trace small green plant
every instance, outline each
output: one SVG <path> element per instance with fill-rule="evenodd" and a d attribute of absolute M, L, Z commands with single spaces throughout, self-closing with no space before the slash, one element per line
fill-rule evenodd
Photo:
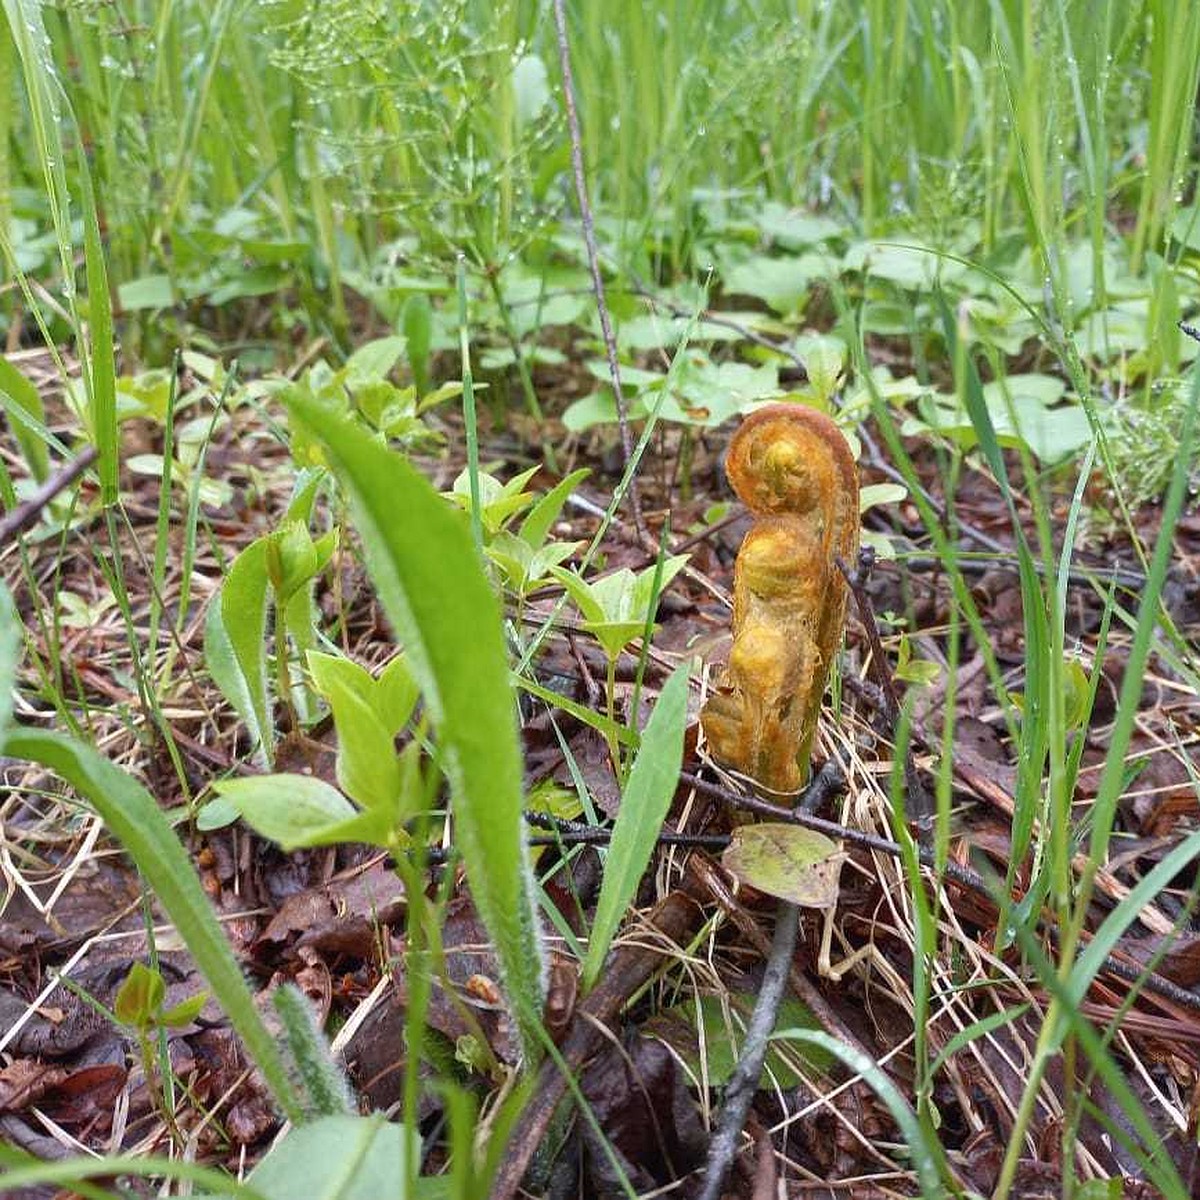
<path fill-rule="evenodd" d="M 290 726 L 297 727 L 297 714 L 305 715 L 310 707 L 308 695 L 292 667 L 292 652 L 302 655 L 316 644 L 317 632 L 313 601 L 313 583 L 328 564 L 338 543 L 337 529 L 331 529 L 314 540 L 307 527 L 321 478 L 319 471 L 302 475 L 294 498 L 279 529 L 256 540 L 240 552 L 229 567 L 221 587 L 210 603 L 205 629 L 205 656 L 210 673 L 249 730 L 253 748 L 267 765 L 273 761 L 276 735 L 272 698 L 279 700 L 291 715 Z M 268 613 L 274 609 L 274 690 L 269 681 L 267 643 Z"/>
<path fill-rule="evenodd" d="M 160 1062 L 156 1061 L 156 1051 L 166 1043 L 160 1039 L 169 1030 L 189 1026 L 201 1012 L 208 1000 L 207 993 L 200 992 L 169 1007 L 165 1007 L 166 985 L 160 971 L 141 962 L 135 962 L 116 993 L 113 1010 L 116 1021 L 130 1030 L 136 1041 L 146 1086 L 160 1114 L 180 1144 L 185 1140 L 177 1125 L 169 1092 L 169 1082 L 160 1072 Z M 164 1054 L 160 1061 L 169 1070 L 169 1061 Z"/>
<path fill-rule="evenodd" d="M 360 665 L 342 657 L 310 650 L 308 661 L 315 689 L 331 707 L 338 744 L 336 767 L 338 787 L 308 774 L 267 774 L 227 780 L 213 785 L 219 802 L 205 809 L 205 827 L 210 827 L 230 809 L 263 835 L 287 850 L 357 841 L 402 853 L 410 846 L 404 823 L 426 809 L 430 789 L 424 774 L 420 738 L 411 740 L 397 753 L 394 739 L 409 722 L 418 701 L 418 688 L 403 656 L 394 658 L 375 679 Z"/>
<path fill-rule="evenodd" d="M 621 654 L 633 641 L 654 632 L 653 617 L 660 593 L 687 563 L 687 555 L 668 556 L 660 565 L 637 572 L 623 568 L 589 581 L 578 574 L 559 567 L 553 567 L 550 572 L 563 586 L 583 616 L 583 628 L 596 638 L 606 658 L 606 706 L 610 730 L 615 722 L 616 666 Z M 615 737 L 610 732 L 608 739 L 614 769 L 619 769 L 621 761 Z"/>

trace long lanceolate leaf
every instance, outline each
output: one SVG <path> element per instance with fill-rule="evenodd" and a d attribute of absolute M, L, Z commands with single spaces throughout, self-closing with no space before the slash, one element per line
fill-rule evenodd
<path fill-rule="evenodd" d="M 631 902 L 648 864 L 678 784 L 682 762 L 689 666 L 685 665 L 676 670 L 665 685 L 645 731 L 624 792 L 607 857 L 605 873 L 583 970 L 584 988 L 594 987 L 617 928 Z"/>
<path fill-rule="evenodd" d="M 451 509 L 414 468 L 347 421 L 298 397 L 288 401 L 291 410 L 323 444 L 328 459 L 345 490 L 381 602 L 404 645 L 433 723 L 452 791 L 457 842 L 462 851 L 475 904 L 497 950 L 509 999 L 517 1013 L 529 1051 L 536 1043 L 532 1032 L 541 1012 L 544 962 L 522 820 L 522 771 L 515 712 L 498 602 L 489 587 L 463 515 Z"/>
<path fill-rule="evenodd" d="M 214 995 L 260 1069 L 281 1109 L 293 1120 L 302 1115 L 286 1075 L 277 1046 L 260 1017 L 236 961 L 184 849 L 151 794 L 135 780 L 85 745 L 58 733 L 12 727 L 3 740 L 3 754 L 36 762 L 56 772 L 93 806 L 138 867 L 202 971 Z"/>
<path fill-rule="evenodd" d="M 265 764 L 273 762 L 274 734 L 271 718 L 266 651 L 268 596 L 268 580 L 266 566 L 267 540 L 260 538 L 245 548 L 235 559 L 208 610 L 204 639 L 205 657 L 210 674 L 245 724 Z"/>

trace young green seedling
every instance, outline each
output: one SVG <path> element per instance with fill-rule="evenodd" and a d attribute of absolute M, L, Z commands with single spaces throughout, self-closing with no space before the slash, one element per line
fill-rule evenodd
<path fill-rule="evenodd" d="M 166 1030 L 183 1028 L 191 1024 L 204 1008 L 208 998 L 207 993 L 199 992 L 170 1007 L 165 1007 L 166 984 L 159 970 L 135 961 L 118 990 L 114 1002 L 113 1015 L 116 1021 L 130 1030 L 136 1041 L 146 1086 L 155 1106 L 181 1145 L 185 1139 L 178 1127 L 166 1093 L 166 1080 L 161 1077 L 155 1059 L 155 1050 L 161 1034 Z"/>
<path fill-rule="evenodd" d="M 659 593 L 689 561 L 685 554 L 665 558 L 660 576 L 654 566 L 637 573 L 626 567 L 592 581 L 559 567 L 551 568 L 550 573 L 563 585 L 583 616 L 582 627 L 597 639 L 607 659 L 606 693 L 607 713 L 610 723 L 615 721 L 615 670 L 620 654 L 629 644 L 646 633 L 653 605 L 657 604 L 655 581 L 659 577 Z M 615 739 L 610 737 L 610 751 L 615 768 L 620 762 Z"/>

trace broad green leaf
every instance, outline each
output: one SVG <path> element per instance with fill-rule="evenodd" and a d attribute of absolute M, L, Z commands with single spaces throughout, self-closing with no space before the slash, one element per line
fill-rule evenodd
<path fill-rule="evenodd" d="M 706 992 L 662 1012 L 647 1022 L 646 1033 L 666 1043 L 681 1056 L 697 1082 L 704 1078 L 710 1086 L 719 1087 L 727 1083 L 733 1072 L 756 997 L 753 993 L 735 992 L 728 995 L 729 1012 L 721 997 Z M 772 1046 L 766 1057 L 760 1087 L 769 1087 L 773 1083 L 784 1088 L 796 1087 L 804 1077 L 813 1078 L 825 1074 L 834 1059 L 820 1050 L 796 1053 L 781 1052 L 779 1046 Z M 820 1028 L 819 1022 L 808 1007 L 794 997 L 784 997 L 775 1021 L 776 1032 L 793 1027 Z"/>
<path fill-rule="evenodd" d="M 775 398 L 780 394 L 777 367 L 773 364 L 756 367 L 740 362 L 713 363 L 705 359 L 699 362 L 685 361 L 678 370 L 670 391 L 663 400 L 659 412 L 660 419 L 707 428 L 714 428 L 743 412 L 756 401 Z"/>
<path fill-rule="evenodd" d="M 582 972 L 584 990 L 594 987 L 618 927 L 636 893 L 641 878 L 648 865 L 680 778 L 686 721 L 689 665 L 685 663 L 674 671 L 663 688 L 645 730 L 621 802 L 605 862 L 603 879 Z"/>
<path fill-rule="evenodd" d="M 551 93 L 546 65 L 541 58 L 533 54 L 526 54 L 518 60 L 512 71 L 512 86 L 515 99 L 516 121 L 518 127 L 526 126 L 538 116 L 550 101 Z"/>
<path fill-rule="evenodd" d="M 309 652 L 308 661 L 317 689 L 330 702 L 338 743 L 336 772 L 339 786 L 362 807 L 387 813 L 394 824 L 399 816 L 397 804 L 402 784 L 393 740 L 394 732 L 388 729 L 374 705 L 376 683 L 364 669 L 346 659 Z"/>
<path fill-rule="evenodd" d="M 387 847 L 393 826 L 390 813 L 372 811 L 360 812 L 333 786 L 315 777 L 290 773 L 253 776 L 224 780 L 213 784 L 213 792 L 236 808 L 243 820 L 262 836 L 277 843 L 286 851 L 302 848 L 359 841 Z"/>
<path fill-rule="evenodd" d="M 317 548 L 305 524 L 299 521 L 288 520 L 277 530 L 266 537 L 268 546 L 266 562 L 268 576 L 278 601 L 286 604 L 291 597 L 313 578 L 319 568 Z"/>
<path fill-rule="evenodd" d="M 638 393 L 663 383 L 667 377 L 665 373 L 640 367 L 623 362 L 620 366 L 620 376 L 623 393 Z M 584 365 L 588 373 L 605 385 L 609 385 L 611 381 L 611 369 L 606 359 L 601 358 L 587 360 Z"/>
<path fill-rule="evenodd" d="M 1083 726 L 1087 719 L 1091 704 L 1091 690 L 1087 674 L 1081 662 L 1075 658 L 1068 658 L 1064 663 L 1063 677 L 1064 709 L 1063 719 L 1068 730 L 1078 730 Z"/>
<path fill-rule="evenodd" d="M 148 274 L 120 283 L 117 290 L 120 306 L 126 313 L 141 310 L 163 309 L 171 307 L 175 302 L 170 277 L 165 274 Z"/>
<path fill-rule="evenodd" d="M 328 699 L 334 690 L 347 691 L 365 699 L 372 694 L 375 682 L 368 670 L 360 664 L 341 655 L 330 654 L 313 650 L 305 657 L 317 692 Z"/>
<path fill-rule="evenodd" d="M 1066 390 L 1066 383 L 1060 378 L 1037 373 L 1027 373 L 1007 376 L 984 384 L 982 390 L 985 402 L 994 417 L 1006 412 L 1008 400 L 1020 397 L 1026 397 L 1048 408 L 1062 400 Z"/>
<path fill-rule="evenodd" d="M 405 352 L 406 338 L 393 335 L 368 342 L 359 347 L 347 360 L 344 370 L 347 384 L 352 389 L 382 379 L 388 375 Z"/>
<path fill-rule="evenodd" d="M 810 384 L 820 400 L 827 404 L 842 382 L 845 370 L 847 351 L 846 345 L 841 339 L 822 335 L 809 335 L 795 339 L 794 347 L 802 357 Z"/>
<path fill-rule="evenodd" d="M 252 741 L 267 764 L 273 761 L 275 731 L 271 715 L 266 656 L 268 585 L 267 568 L 268 538 L 260 538 L 245 548 L 234 560 L 219 591 L 211 600 L 206 620 L 204 643 L 206 664 L 214 681 L 247 727 Z"/>
<path fill-rule="evenodd" d="M 549 573 L 564 586 L 582 614 L 584 628 L 595 636 L 610 659 L 615 659 L 624 646 L 644 633 L 657 572 L 653 566 L 637 573 L 626 567 L 590 581 L 574 572 L 552 566 Z M 669 556 L 663 563 L 660 586 L 664 590 L 688 561 L 687 555 Z"/>
<path fill-rule="evenodd" d="M 519 532 L 519 537 L 535 550 L 540 547 L 548 535 L 552 526 L 558 519 L 569 495 L 590 472 L 589 468 L 580 468 L 565 477 L 537 501 L 523 520 Z"/>
<path fill-rule="evenodd" d="M 339 786 L 363 808 L 384 811 L 394 819 L 399 815 L 397 805 L 401 783 L 393 737 L 370 705 L 354 693 L 340 692 L 336 690 L 330 697 L 338 739 L 337 776 Z"/>
<path fill-rule="evenodd" d="M 896 503 L 906 498 L 909 490 L 901 484 L 889 483 L 881 483 L 863 486 L 860 491 L 860 512 L 864 512 L 873 506 Z"/>
<path fill-rule="evenodd" d="M 246 1181 L 265 1200 L 373 1200 L 401 1194 L 396 1190 L 409 1173 L 408 1156 L 420 1154 L 420 1135 L 401 1124 L 386 1122 L 381 1115 L 366 1117 L 348 1116 L 326 1116 L 297 1127 L 260 1162 Z M 415 1200 L 434 1200 L 450 1194 L 450 1177 L 417 1178 Z"/>
<path fill-rule="evenodd" d="M 385 665 L 375 682 L 373 706 L 393 738 L 410 720 L 419 697 L 419 688 L 404 655 L 399 653 Z"/>
<path fill-rule="evenodd" d="M 464 517 L 446 504 L 410 463 L 377 444 L 369 435 L 295 393 L 288 399 L 292 414 L 316 435 L 350 502 L 350 506 L 382 604 L 405 647 L 409 665 L 422 690 L 451 787 L 456 830 L 475 904 L 495 945 L 507 992 L 532 1054 L 541 1012 L 544 960 L 522 818 L 522 770 L 513 693 L 498 602 L 482 570 Z"/>
<path fill-rule="evenodd" d="M 754 218 L 755 223 L 764 235 L 784 248 L 793 249 L 818 244 L 843 235 L 847 232 L 845 225 L 828 216 L 813 214 L 801 208 L 788 208 L 775 201 L 766 201 Z"/>
<path fill-rule="evenodd" d="M 140 784 L 91 749 L 57 733 L 13 727 L 3 741 L 3 752 L 9 756 L 35 761 L 59 774 L 92 805 L 132 858 L 205 977 L 215 997 L 257 1065 L 281 1109 L 293 1120 L 301 1115 L 274 1040 L 263 1023 L 237 963 L 189 859 L 154 798 Z"/>
<path fill-rule="evenodd" d="M 45 426 L 45 413 L 40 394 L 35 386 L 0 353 L 0 398 L 6 401 L 6 410 L 11 406 L 20 412 L 9 414 L 9 425 L 18 443 L 32 477 L 40 483 L 49 475 L 49 459 L 46 443 L 31 426 L 20 419 L 22 413 L 39 426 Z"/>
<path fill-rule="evenodd" d="M 825 260 L 817 254 L 805 254 L 800 256 L 777 258 L 762 256 L 756 256 L 727 270 L 722 279 L 724 291 L 729 295 L 752 296 L 763 301 L 782 316 L 802 312 L 813 281 L 828 277 L 830 272 Z"/>
<path fill-rule="evenodd" d="M 843 258 L 842 269 L 848 271 L 861 270 L 871 278 L 887 281 L 905 290 L 918 291 L 930 291 L 938 284 L 962 277 L 966 269 L 960 264 L 946 258 L 932 248 L 916 244 L 903 244 L 880 242 L 861 242 L 850 247 Z"/>
<path fill-rule="evenodd" d="M 180 1001 L 176 1004 L 160 1011 L 157 1017 L 157 1024 L 167 1028 L 182 1028 L 192 1023 L 200 1015 L 208 1001 L 208 992 L 199 992 Z"/>
<path fill-rule="evenodd" d="M 836 904 L 839 887 L 838 883 L 843 857 L 838 844 L 824 835 L 797 825 L 765 822 L 735 828 L 722 858 L 722 865 L 742 882 L 762 892 L 804 907 L 827 908 Z"/>
<path fill-rule="evenodd" d="M 525 485 L 541 467 L 535 466 L 520 473 L 504 483 L 484 471 L 478 475 L 480 515 L 484 527 L 490 535 L 498 531 L 515 515 L 530 507 L 536 499 L 535 494 L 524 491 Z M 470 478 L 468 469 L 464 469 L 455 480 L 450 495 L 458 503 L 469 510 L 471 502 Z"/>
<path fill-rule="evenodd" d="M 349 691 L 367 704 L 387 730 L 389 738 L 393 737 L 406 725 L 412 714 L 419 696 L 419 690 L 403 654 L 398 654 L 389 661 L 375 678 L 361 665 L 346 657 L 312 650 L 308 652 L 307 660 L 316 690 L 329 699 L 335 690 Z"/>
<path fill-rule="evenodd" d="M 135 961 L 117 991 L 113 1006 L 113 1012 L 118 1021 L 125 1025 L 137 1028 L 147 1028 L 160 1011 L 166 992 L 165 983 L 160 973 L 139 961 Z"/>
<path fill-rule="evenodd" d="M 645 633 L 646 623 L 644 619 L 629 621 L 595 621 L 585 620 L 582 624 L 583 629 L 596 638 L 607 658 L 614 660 L 619 656 L 623 648 Z"/>
<path fill-rule="evenodd" d="M 571 403 L 563 413 L 563 424 L 568 431 L 578 433 L 597 425 L 617 423 L 618 418 L 617 409 L 611 390 L 602 389 Z M 648 415 L 644 394 L 629 400 L 627 414 L 630 420 L 642 420 Z"/>
<path fill-rule="evenodd" d="M 575 572 L 560 568 L 553 568 L 550 573 L 562 584 L 580 611 L 585 620 L 602 624 L 607 618 L 607 613 L 596 591 L 596 584 L 589 582 Z"/>

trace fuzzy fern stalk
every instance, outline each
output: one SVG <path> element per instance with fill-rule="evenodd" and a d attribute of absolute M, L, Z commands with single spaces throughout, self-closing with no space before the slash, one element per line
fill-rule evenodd
<path fill-rule="evenodd" d="M 837 561 L 852 562 L 859 544 L 858 487 L 856 469 L 845 439 L 830 417 L 799 404 L 778 404 L 761 409 L 742 423 L 731 444 L 726 468 L 731 485 L 756 519 L 736 559 L 730 661 L 700 719 L 713 756 L 773 792 L 793 795 L 804 786 L 824 688 L 844 629 L 847 589 Z"/>
<path fill-rule="evenodd" d="M 287 983 L 274 992 L 273 1002 L 284 1030 L 285 1064 L 299 1097 L 306 1117 L 310 1119 L 334 1115 L 355 1114 L 357 1110 L 349 1084 L 342 1070 L 332 1056 L 311 1004 L 296 986 Z"/>

